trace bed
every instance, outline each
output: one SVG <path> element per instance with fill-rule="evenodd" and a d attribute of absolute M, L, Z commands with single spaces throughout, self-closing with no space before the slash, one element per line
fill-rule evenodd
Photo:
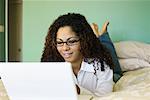
<path fill-rule="evenodd" d="M 150 68 L 142 68 L 137 70 L 125 72 L 123 76 L 114 86 L 114 90 L 113 92 L 109 94 L 104 96 L 105 97 L 94 97 L 94 99 L 92 100 L 149 100 L 150 96 Z"/>
<path fill-rule="evenodd" d="M 93 96 L 93 99 L 90 100 L 150 100 L 150 44 L 145 43 L 136 41 L 122 41 L 120 42 L 114 43 L 114 45 L 117 55 L 121 68 L 123 72 L 123 76 L 114 84 L 114 87 L 113 92 L 102 97 L 99 97 Z M 82 94 L 85 95 L 87 94 Z M 91 98 L 90 96 L 89 98 Z"/>

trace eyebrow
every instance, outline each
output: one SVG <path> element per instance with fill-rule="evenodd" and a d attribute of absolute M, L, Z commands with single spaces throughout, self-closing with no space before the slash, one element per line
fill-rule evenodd
<path fill-rule="evenodd" d="M 66 39 L 66 41 L 72 38 L 80 38 L 76 36 L 72 37 L 70 37 Z M 63 39 L 59 38 L 55 38 L 61 40 L 63 41 Z"/>

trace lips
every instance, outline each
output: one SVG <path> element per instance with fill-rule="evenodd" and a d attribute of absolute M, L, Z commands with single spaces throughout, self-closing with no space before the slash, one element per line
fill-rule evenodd
<path fill-rule="evenodd" d="M 66 58 L 70 58 L 72 54 L 73 53 L 63 53 L 63 57 Z"/>

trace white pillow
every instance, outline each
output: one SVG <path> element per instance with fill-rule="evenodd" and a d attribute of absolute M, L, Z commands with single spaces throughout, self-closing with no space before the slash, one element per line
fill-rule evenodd
<path fill-rule="evenodd" d="M 122 42 L 118 42 L 114 43 L 114 44 L 116 51 L 118 57 L 121 58 L 138 58 L 146 61 L 150 63 L 150 44 L 142 43 L 143 42 L 131 41 L 120 41 Z"/>
<path fill-rule="evenodd" d="M 135 58 L 131 58 L 127 59 L 119 59 L 119 61 L 122 71 L 127 71 L 139 69 L 139 68 L 150 67 L 150 64 L 144 60 L 139 59 Z"/>

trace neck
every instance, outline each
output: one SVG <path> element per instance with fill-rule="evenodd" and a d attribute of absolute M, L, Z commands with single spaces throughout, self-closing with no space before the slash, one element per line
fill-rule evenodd
<path fill-rule="evenodd" d="M 81 61 L 73 63 L 70 64 L 72 64 L 72 68 L 75 75 L 77 76 L 78 73 L 81 67 L 82 59 Z"/>

